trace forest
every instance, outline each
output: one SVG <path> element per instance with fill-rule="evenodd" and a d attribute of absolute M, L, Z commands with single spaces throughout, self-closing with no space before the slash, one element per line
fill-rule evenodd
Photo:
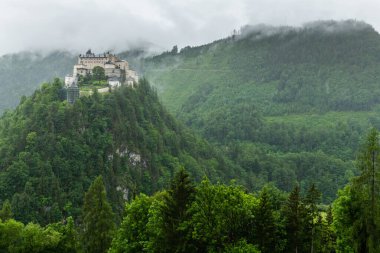
<path fill-rule="evenodd" d="M 79 216 L 85 191 L 96 176 L 102 175 L 108 190 L 110 200 L 119 217 L 123 211 L 123 201 L 133 197 L 140 192 L 150 194 L 162 188 L 172 176 L 176 168 L 185 167 L 198 180 L 206 175 L 216 181 L 227 181 L 235 177 L 244 178 L 244 171 L 229 160 L 217 149 L 182 126 L 171 117 L 160 104 L 156 94 L 145 80 L 141 80 L 137 88 L 123 87 L 105 95 L 95 93 L 91 96 L 84 96 L 72 106 L 65 99 L 62 81 L 57 79 L 51 83 L 44 84 L 31 97 L 23 97 L 20 104 L 15 110 L 6 112 L 0 120 L 0 200 L 10 200 L 15 218 L 23 222 L 31 221 L 45 224 L 62 219 L 64 216 L 71 215 L 75 218 Z"/>
<path fill-rule="evenodd" d="M 380 169 L 379 118 L 380 36 L 371 26 L 361 22 L 350 20 L 341 22 L 331 21 L 310 24 L 301 28 L 283 27 L 245 27 L 231 36 L 202 46 L 178 48 L 153 56 L 146 56 L 143 51 L 119 53 L 120 57 L 129 61 L 143 76 L 135 88 L 124 87 L 102 94 L 84 95 L 73 104 L 67 102 L 63 81 L 57 78 L 44 83 L 32 93 L 33 83 L 64 75 L 75 61 L 72 54 L 57 51 L 46 56 L 29 54 L 0 57 L 0 75 L 5 72 L 4 87 L 13 86 L 12 93 L 4 93 L 4 106 L 0 103 L 0 153 L 0 252 L 301 252 L 379 252 L 380 224 L 379 183 Z M 16 108 L 4 110 L 21 94 L 25 94 Z M 81 79 L 81 86 L 91 89 L 92 76 Z"/>
<path fill-rule="evenodd" d="M 360 174 L 352 179 L 344 188 L 339 191 L 338 198 L 329 206 L 321 206 L 321 192 L 313 185 L 305 192 L 301 191 L 299 186 L 295 186 L 289 194 L 281 191 L 270 183 L 257 192 L 251 192 L 234 181 L 227 184 L 213 183 L 206 177 L 196 183 L 184 168 L 177 168 L 175 174 L 165 188 L 149 196 L 143 193 L 136 195 L 134 199 L 125 203 L 125 210 L 120 224 L 116 223 L 115 215 L 108 199 L 102 176 L 96 177 L 84 195 L 82 211 L 79 219 L 74 220 L 72 216 L 68 216 L 57 222 L 48 224 L 43 227 L 36 223 L 31 222 L 26 225 L 13 219 L 12 207 L 9 201 L 4 202 L 0 211 L 0 243 L 2 252 L 174 252 L 327 252 L 379 252 L 378 238 L 380 234 L 379 214 L 380 208 L 379 201 L 380 147 L 379 132 L 373 128 L 369 133 L 358 157 L 357 163 Z"/>
<path fill-rule="evenodd" d="M 364 137 L 371 127 L 380 128 L 378 117 L 380 105 L 379 97 L 380 67 L 380 34 L 371 26 L 360 21 L 349 20 L 345 21 L 327 21 L 315 22 L 299 28 L 291 27 L 252 26 L 243 27 L 237 34 L 205 45 L 172 50 L 160 55 L 140 59 L 136 64 L 156 89 L 164 105 L 175 117 L 211 143 L 226 151 L 230 159 L 250 173 L 250 187 L 258 190 L 269 180 L 282 190 L 289 191 L 294 187 L 294 183 L 286 184 L 280 178 L 287 178 L 286 182 L 298 182 L 303 191 L 313 183 L 323 192 L 322 202 L 328 203 L 335 199 L 337 190 L 345 185 L 351 177 L 359 173 L 354 164 L 359 147 L 364 141 Z M 309 175 L 312 180 L 322 178 L 319 182 L 310 182 Z"/>

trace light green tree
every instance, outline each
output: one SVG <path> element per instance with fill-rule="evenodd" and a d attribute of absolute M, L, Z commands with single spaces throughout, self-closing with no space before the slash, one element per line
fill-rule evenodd
<path fill-rule="evenodd" d="M 124 217 L 120 227 L 117 232 L 112 242 L 112 245 L 108 253 L 135 253 L 142 252 L 146 251 L 147 244 L 149 237 L 147 229 L 147 225 L 149 217 L 149 210 L 152 204 L 156 197 L 149 197 L 144 194 L 140 194 L 130 203 L 126 204 Z"/>
<path fill-rule="evenodd" d="M 251 228 L 253 215 L 252 211 L 257 203 L 256 197 L 245 193 L 241 187 L 234 185 L 227 186 L 219 184 L 215 185 L 211 184 L 208 180 L 204 180 L 196 189 L 195 199 L 192 204 L 189 211 L 192 216 L 188 224 L 190 227 L 191 236 L 194 241 L 196 248 L 198 252 L 211 251 L 221 252 L 229 245 L 236 244 L 243 238 L 247 238 Z"/>
<path fill-rule="evenodd" d="M 8 200 L 4 201 L 4 202 L 2 206 L 2 209 L 0 211 L 0 219 L 4 221 L 6 221 L 12 218 L 13 216 L 12 210 L 11 209 L 11 205 L 9 200 Z"/>

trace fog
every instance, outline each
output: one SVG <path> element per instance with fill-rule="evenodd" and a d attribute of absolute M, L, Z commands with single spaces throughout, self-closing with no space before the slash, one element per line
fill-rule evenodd
<path fill-rule="evenodd" d="M 266 0 L 182 0 L 140 0 L 136 1 L 126 0 L 17 0 L 0 0 L 0 55 L 28 50 L 34 50 L 44 52 L 61 49 L 77 52 L 82 52 L 90 48 L 97 52 L 113 49 L 117 51 L 125 50 L 132 47 L 149 47 L 156 51 L 169 49 L 174 45 L 181 47 L 198 45 L 231 35 L 232 31 L 248 24 L 260 24 L 288 26 L 299 26 L 305 23 L 317 20 L 331 20 L 356 19 L 371 24 L 376 30 L 380 31 L 380 16 L 378 12 L 380 4 L 377 0 Z"/>

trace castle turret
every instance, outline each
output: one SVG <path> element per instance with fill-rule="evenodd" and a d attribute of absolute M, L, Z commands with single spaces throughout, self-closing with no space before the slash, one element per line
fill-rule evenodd
<path fill-rule="evenodd" d="M 79 88 L 75 82 L 73 84 L 65 89 L 67 89 L 67 99 L 68 103 L 73 104 L 78 99 L 80 95 L 80 91 Z"/>

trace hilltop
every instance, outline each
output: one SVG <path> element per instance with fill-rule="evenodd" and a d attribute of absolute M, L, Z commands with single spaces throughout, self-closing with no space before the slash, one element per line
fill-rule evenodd
<path fill-rule="evenodd" d="M 160 104 L 156 95 L 147 82 L 142 80 L 136 88 L 124 86 L 105 94 L 95 93 L 91 96 L 80 97 L 72 106 L 62 97 L 63 83 L 57 79 L 51 84 L 45 84 L 30 97 L 23 97 L 19 106 L 14 110 L 6 112 L 0 120 L 0 197 L 1 201 L 10 200 L 15 219 L 26 222 L 35 221 L 44 224 L 58 221 L 68 216 L 78 217 L 83 203 L 84 192 L 97 175 L 103 175 L 110 201 L 119 218 L 123 211 L 124 201 L 131 199 L 140 192 L 149 194 L 161 189 L 167 185 L 168 181 L 179 168 L 184 167 L 198 180 L 206 176 L 212 180 L 227 181 L 232 177 L 245 178 L 244 172 L 225 158 L 213 147 L 203 140 L 195 136 L 170 116 Z"/>

